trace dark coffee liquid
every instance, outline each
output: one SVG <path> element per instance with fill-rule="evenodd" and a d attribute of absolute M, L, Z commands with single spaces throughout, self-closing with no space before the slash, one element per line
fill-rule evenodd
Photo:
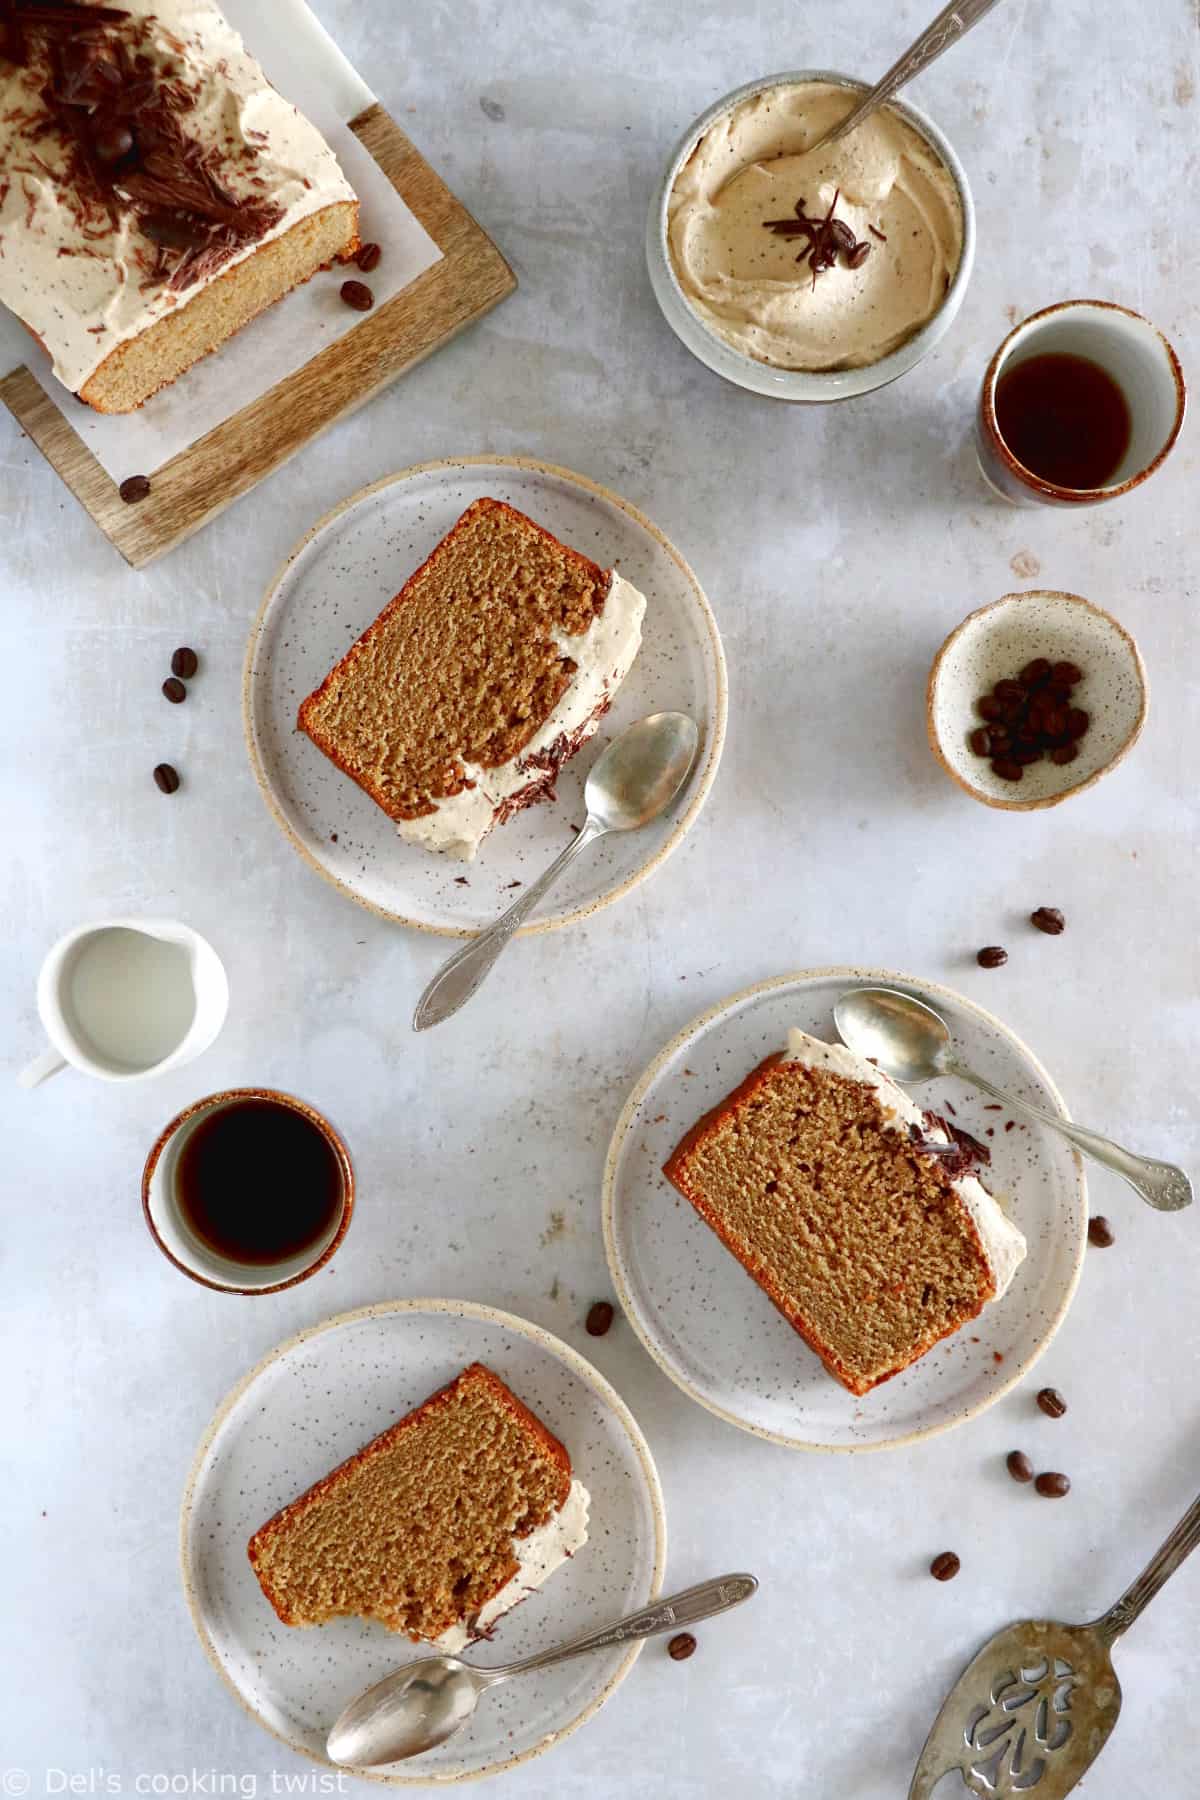
<path fill-rule="evenodd" d="M 1076 490 L 1102 487 L 1112 480 L 1128 451 L 1132 433 L 1130 409 L 1122 389 L 1103 367 L 1081 356 L 1064 353 L 1046 353 L 1030 357 L 1002 372 L 995 390 L 996 421 L 1002 438 L 1016 459 L 1032 473 L 1057 486 Z"/>
<path fill-rule="evenodd" d="M 176 1198 L 184 1221 L 201 1244 L 226 1260 L 256 1267 L 285 1261 L 321 1241 L 336 1224 L 343 1204 L 343 1175 L 338 1157 L 321 1131 L 302 1114 L 274 1100 L 246 1098 L 205 1116 L 186 1138 L 176 1166 Z"/>

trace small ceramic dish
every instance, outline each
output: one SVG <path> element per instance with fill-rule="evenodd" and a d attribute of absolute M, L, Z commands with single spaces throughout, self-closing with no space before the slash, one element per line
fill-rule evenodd
<path fill-rule="evenodd" d="M 1079 596 L 1054 590 L 1009 594 L 969 615 L 944 642 L 933 664 L 927 685 L 926 720 L 930 745 L 943 768 L 964 791 L 991 807 L 1025 812 L 1052 806 L 1091 786 L 1125 757 L 1143 730 L 1150 694 L 1145 667 L 1134 639 L 1110 614 Z M 995 775 L 989 761 L 970 750 L 969 734 L 982 723 L 975 704 L 1000 679 L 1015 677 L 1028 662 L 1038 657 L 1075 663 L 1084 675 L 1070 699 L 1090 715 L 1090 729 L 1078 742 L 1078 758 L 1058 766 L 1046 759 L 1027 766 L 1019 785 Z"/>
<path fill-rule="evenodd" d="M 677 144 L 652 201 L 647 224 L 646 251 L 651 286 L 667 322 L 687 348 L 713 372 L 754 393 L 792 402 L 824 403 L 853 398 L 890 384 L 915 366 L 945 335 L 961 307 L 973 266 L 976 234 L 974 205 L 964 168 L 950 144 L 929 118 L 908 103 L 893 99 L 887 104 L 925 138 L 955 181 L 963 214 L 963 241 L 960 262 L 938 312 L 916 333 L 888 355 L 863 367 L 813 371 L 778 368 L 737 351 L 712 332 L 688 303 L 671 262 L 668 240 L 668 206 L 677 175 L 705 131 L 742 101 L 773 88 L 808 82 L 833 83 L 861 95 L 869 84 L 830 70 L 783 71 L 742 85 L 714 103 L 689 126 Z"/>

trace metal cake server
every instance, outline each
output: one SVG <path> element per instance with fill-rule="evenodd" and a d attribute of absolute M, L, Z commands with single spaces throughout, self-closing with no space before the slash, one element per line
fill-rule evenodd
<path fill-rule="evenodd" d="M 926 27 L 914 42 L 870 90 L 848 116 L 806 149 L 805 155 L 849 133 L 963 36 L 997 4 L 999 0 L 951 0 Z"/>
<path fill-rule="evenodd" d="M 418 1032 L 445 1021 L 472 997 L 528 914 L 583 849 L 609 832 L 636 830 L 654 821 L 673 803 L 691 774 L 699 745 L 699 729 L 691 718 L 675 711 L 651 715 L 630 726 L 606 747 L 589 772 L 583 794 L 588 816 L 577 835 L 560 855 L 505 913 L 447 960 L 426 987 L 415 1010 L 412 1028 Z"/>
<path fill-rule="evenodd" d="M 834 1014 L 837 1031 L 848 1048 L 875 1063 L 882 1072 L 901 1084 L 915 1084 L 941 1076 L 955 1076 L 1060 1134 L 1077 1148 L 1124 1178 L 1149 1205 L 1163 1211 L 1179 1210 L 1193 1203 L 1191 1178 L 1179 1166 L 1131 1152 L 1098 1133 L 1070 1122 L 998 1087 L 955 1058 L 949 1025 L 933 1007 L 909 994 L 893 989 L 866 986 L 845 991 L 836 1003 Z"/>
<path fill-rule="evenodd" d="M 652 1636 L 706 1619 L 742 1603 L 757 1591 L 757 1580 L 749 1574 L 729 1574 L 661 1599 L 616 1622 L 514 1664 L 485 1668 L 462 1662 L 457 1656 L 442 1653 L 409 1663 L 359 1695 L 344 1710 L 328 1734 L 326 1748 L 333 1762 L 359 1768 L 383 1767 L 420 1754 L 444 1742 L 469 1720 L 485 1690 L 514 1676 L 546 1668 L 575 1656 Z"/>
<path fill-rule="evenodd" d="M 908 1800 L 928 1800 L 946 1775 L 958 1770 L 969 1793 L 995 1800 L 1033 1794 L 1036 1800 L 1064 1800 L 1097 1758 L 1116 1724 L 1123 1696 L 1111 1659 L 1111 1649 L 1200 1541 L 1200 1500 L 1199 1496 L 1135 1581 L 1107 1612 L 1090 1624 L 1073 1626 L 1046 1620 L 1022 1620 L 995 1635 L 974 1658 L 947 1697 L 924 1746 L 909 1791 Z M 959 1790 L 956 1784 L 947 1790 L 947 1800 Z"/>

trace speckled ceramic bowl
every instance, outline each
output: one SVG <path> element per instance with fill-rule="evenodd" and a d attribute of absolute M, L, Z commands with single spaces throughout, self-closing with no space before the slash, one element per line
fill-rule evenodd
<path fill-rule="evenodd" d="M 522 1659 L 629 1612 L 660 1594 L 666 1558 L 666 1524 L 661 1489 L 647 1442 L 629 1411 L 607 1380 L 576 1350 L 530 1322 L 489 1307 L 456 1300 L 418 1299 L 371 1306 L 326 1320 L 273 1349 L 221 1403 L 198 1451 L 184 1493 L 180 1522 L 183 1589 L 202 1647 L 237 1700 L 269 1732 L 300 1754 L 330 1766 L 325 1747 L 329 1727 L 353 1697 L 421 1650 L 375 1623 L 344 1616 L 313 1630 L 284 1627 L 260 1590 L 245 1552 L 250 1535 L 274 1512 L 477 1359 L 495 1370 L 562 1441 L 591 1497 L 588 1542 L 542 1587 L 495 1623 L 495 1640 L 467 1653 L 482 1664 Z M 349 1778 L 431 1789 L 504 1771 L 547 1751 L 594 1715 L 629 1673 L 642 1647 L 640 1639 L 557 1665 L 494 1690 L 454 1738 L 414 1760 L 387 1769 L 349 1771 Z M 309 1792 L 345 1792 L 330 1776 L 312 1776 Z"/>
<path fill-rule="evenodd" d="M 1123 759 L 1139 738 L 1148 711 L 1148 677 L 1134 638 L 1108 613 L 1079 596 L 1054 590 L 1010 594 L 970 614 L 945 641 L 932 666 L 927 688 L 926 717 L 929 742 L 941 766 L 966 793 L 990 806 L 1011 811 L 1028 811 L 1056 805 L 1091 786 Z M 1090 714 L 1091 723 L 1074 762 L 1056 766 L 1047 759 L 1027 766 L 1020 784 L 1002 779 L 969 747 L 969 734 L 982 723 L 974 703 L 1000 679 L 1015 676 L 1024 665 L 1038 657 L 1075 663 L 1084 675 L 1071 700 Z"/>
<path fill-rule="evenodd" d="M 860 95 L 869 84 L 835 71 L 811 69 L 786 71 L 746 83 L 715 102 L 689 126 L 677 144 L 652 201 L 647 224 L 646 253 L 651 284 L 665 319 L 686 347 L 709 368 L 731 382 L 761 395 L 799 403 L 825 403 L 853 398 L 886 386 L 913 368 L 945 335 L 961 307 L 973 266 L 976 234 L 974 205 L 964 168 L 951 145 L 928 117 L 904 101 L 893 99 L 888 105 L 925 138 L 956 183 L 963 213 L 963 246 L 958 268 L 936 315 L 895 351 L 864 367 L 822 371 L 791 370 L 775 367 L 739 352 L 710 330 L 688 303 L 673 266 L 668 245 L 668 205 L 676 177 L 703 134 L 727 112 L 742 101 L 771 88 L 806 82 L 825 82 L 840 85 Z"/>

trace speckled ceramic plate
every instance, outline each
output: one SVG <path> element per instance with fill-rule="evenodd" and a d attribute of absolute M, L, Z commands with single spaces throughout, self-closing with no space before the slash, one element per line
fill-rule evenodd
<path fill-rule="evenodd" d="M 846 987 L 866 982 L 900 988 L 928 998 L 946 1016 L 963 1059 L 1003 1087 L 1068 1117 L 1055 1085 L 1025 1045 L 1000 1021 L 949 989 L 884 970 L 838 967 L 781 977 L 738 994 L 702 1015 L 667 1045 L 640 1079 L 621 1115 L 609 1151 L 604 1184 L 604 1230 L 609 1263 L 623 1304 L 649 1353 L 685 1392 L 724 1419 L 764 1437 L 796 1448 L 859 1451 L 896 1446 L 949 1429 L 983 1411 L 1029 1372 L 1061 1324 L 1077 1285 L 1086 1240 L 1086 1190 L 1081 1161 L 1066 1143 L 1045 1128 L 1015 1123 L 960 1081 L 941 1080 L 912 1091 L 919 1103 L 949 1113 L 993 1150 L 986 1184 L 1001 1196 L 1028 1241 L 1028 1255 L 1005 1296 L 906 1371 L 860 1399 L 838 1385 L 719 1240 L 662 1174 L 662 1166 L 686 1131 L 768 1054 L 783 1047 L 791 1025 L 834 1042 L 833 1004 Z"/>
<path fill-rule="evenodd" d="M 664 819 L 637 833 L 611 835 L 582 856 L 524 932 L 538 932 L 575 922 L 626 894 L 666 858 L 695 822 L 715 777 L 725 732 L 727 688 L 721 641 L 708 603 L 687 563 L 649 520 L 627 503 L 577 474 L 526 459 L 480 457 L 418 465 L 365 488 L 325 516 L 295 548 L 269 588 L 249 642 L 244 677 L 244 722 L 252 766 L 273 816 L 304 859 L 352 899 L 400 923 L 446 935 L 471 936 L 511 903 L 519 885 L 542 872 L 583 820 L 582 791 L 588 769 L 608 741 L 640 716 L 663 709 L 688 712 L 701 728 L 700 756 L 687 787 Z M 296 729 L 297 708 L 474 500 L 485 495 L 507 501 L 604 567 L 615 563 L 647 598 L 642 648 L 597 734 L 562 771 L 556 802 L 533 805 L 491 833 L 470 865 L 403 843 L 383 811 Z"/>
<path fill-rule="evenodd" d="M 515 1660 L 618 1616 L 660 1593 L 667 1533 L 661 1491 L 649 1448 L 629 1411 L 610 1385 L 576 1352 L 533 1324 L 483 1306 L 449 1300 L 413 1300 L 343 1314 L 295 1337 L 268 1355 L 222 1403 L 199 1449 L 185 1491 L 180 1521 L 185 1595 L 203 1647 L 238 1699 L 276 1738 L 323 1763 L 326 1731 L 351 1697 L 421 1650 L 375 1625 L 351 1618 L 304 1630 L 281 1625 L 258 1587 L 245 1552 L 251 1533 L 277 1509 L 476 1359 L 490 1365 L 562 1440 L 592 1498 L 590 1541 L 546 1585 L 497 1624 L 496 1641 L 469 1654 L 482 1663 Z M 641 1645 L 579 1659 L 495 1690 L 453 1741 L 373 1779 L 409 1786 L 465 1780 L 503 1770 L 539 1754 L 591 1717 L 629 1671 Z"/>

